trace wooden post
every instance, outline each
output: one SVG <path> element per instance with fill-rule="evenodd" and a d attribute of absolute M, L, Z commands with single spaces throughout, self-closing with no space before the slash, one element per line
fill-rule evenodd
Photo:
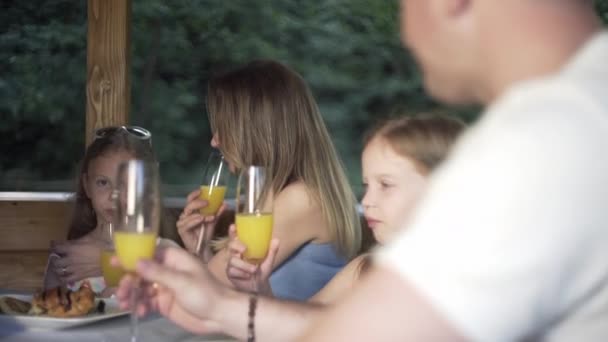
<path fill-rule="evenodd" d="M 95 129 L 106 126 L 121 125 L 128 123 L 130 104 L 130 34 L 131 0 L 88 0 L 87 65 L 87 75 L 86 92 L 87 96 L 86 115 L 86 140 L 87 146 L 93 140 Z"/>

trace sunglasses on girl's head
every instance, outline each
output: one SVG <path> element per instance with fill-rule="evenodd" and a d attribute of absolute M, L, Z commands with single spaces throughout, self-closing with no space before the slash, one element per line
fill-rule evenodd
<path fill-rule="evenodd" d="M 110 127 L 105 127 L 95 130 L 95 139 L 103 138 L 109 136 L 118 132 L 123 131 L 127 132 L 130 136 L 143 140 L 147 140 L 151 139 L 151 133 L 147 130 L 141 127 L 137 126 L 114 126 Z"/>

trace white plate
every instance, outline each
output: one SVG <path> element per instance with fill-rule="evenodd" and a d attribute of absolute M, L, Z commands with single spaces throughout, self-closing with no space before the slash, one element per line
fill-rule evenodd
<path fill-rule="evenodd" d="M 0 326 L 7 325 L 11 325 L 23 327 L 29 329 L 62 329 L 92 323 L 117 317 L 129 314 L 129 311 L 120 309 L 116 300 L 112 298 L 105 298 L 101 299 L 96 299 L 96 304 L 102 300 L 105 302 L 105 309 L 103 314 L 94 312 L 82 317 L 64 318 L 57 318 L 46 316 L 22 315 L 12 315 L 0 314 Z M 30 295 L 14 294 L 4 293 L 0 296 L 9 296 L 21 300 L 31 302 L 32 296 Z"/>

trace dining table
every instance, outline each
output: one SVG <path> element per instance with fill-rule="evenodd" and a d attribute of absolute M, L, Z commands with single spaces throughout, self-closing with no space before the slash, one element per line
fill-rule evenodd
<path fill-rule="evenodd" d="M 7 316 L 0 317 L 0 342 L 28 342 L 32 341 L 63 342 L 129 342 L 131 334 L 130 325 L 130 316 L 126 314 L 121 316 L 97 321 L 92 323 L 60 329 L 52 329 L 29 326 Z M 227 336 L 214 334 L 204 335 L 196 335 L 189 332 L 156 313 L 140 319 L 139 326 L 139 342 L 162 342 L 166 341 L 185 342 L 205 341 L 210 342 L 227 342 L 236 340 Z M 14 294 L 14 291 L 0 290 L 0 295 Z"/>

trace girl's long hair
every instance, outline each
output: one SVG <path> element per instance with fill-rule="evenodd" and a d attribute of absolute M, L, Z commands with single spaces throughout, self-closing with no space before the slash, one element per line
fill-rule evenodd
<path fill-rule="evenodd" d="M 77 189 L 74 195 L 74 205 L 70 222 L 68 228 L 68 240 L 78 239 L 93 231 L 97 226 L 97 217 L 93 208 L 92 203 L 86 193 L 84 188 L 85 176 L 88 172 L 91 161 L 103 155 L 124 151 L 130 154 L 133 158 L 151 161 L 156 161 L 149 140 L 140 140 L 130 136 L 128 132 L 119 129 L 114 132 L 94 140 L 87 148 L 84 156 L 80 163 L 77 182 Z"/>

